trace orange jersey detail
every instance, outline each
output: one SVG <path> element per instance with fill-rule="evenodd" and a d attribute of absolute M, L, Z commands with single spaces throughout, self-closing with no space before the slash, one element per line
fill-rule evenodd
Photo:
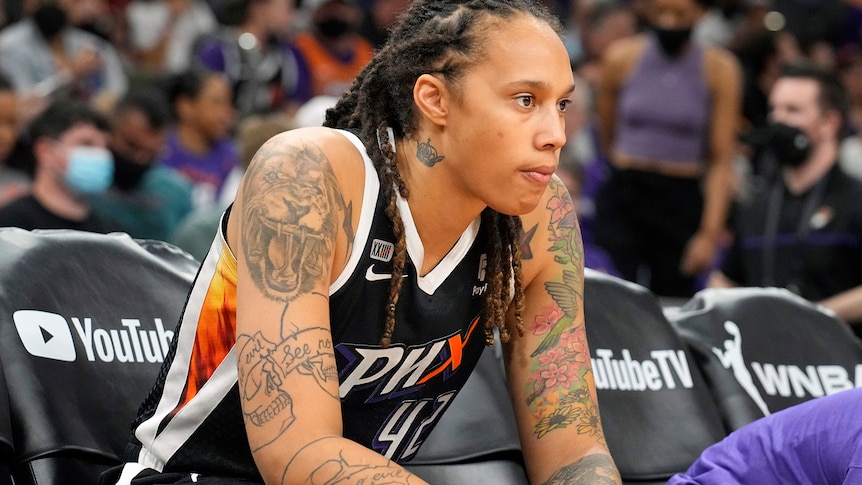
<path fill-rule="evenodd" d="M 189 369 L 186 388 L 175 412 L 179 410 L 195 396 L 215 371 L 236 342 L 236 262 L 226 249 L 223 249 L 218 262 L 215 275 L 212 279 L 201 309 Z"/>

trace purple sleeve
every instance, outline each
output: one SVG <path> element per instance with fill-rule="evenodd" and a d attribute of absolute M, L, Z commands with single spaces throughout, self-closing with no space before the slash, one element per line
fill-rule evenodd
<path fill-rule="evenodd" d="M 779 485 L 789 483 L 831 484 L 840 483 L 862 483 L 846 481 L 862 475 L 862 421 L 858 417 L 862 411 L 862 389 L 855 388 L 811 400 L 783 410 L 749 424 L 732 433 L 723 440 L 707 448 L 685 473 L 676 475 L 668 481 L 668 485 L 731 485 L 738 484 Z"/>

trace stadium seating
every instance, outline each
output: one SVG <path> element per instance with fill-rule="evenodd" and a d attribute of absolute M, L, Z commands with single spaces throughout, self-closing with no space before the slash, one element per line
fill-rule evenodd
<path fill-rule="evenodd" d="M 154 382 L 199 263 L 169 243 L 135 240 L 124 234 L 98 234 L 73 231 L 26 231 L 4 227 L 0 232 L 0 485 L 74 485 L 95 483 L 102 470 L 120 463 L 136 408 Z M 686 469 L 706 447 L 757 418 L 807 400 L 856 386 L 858 370 L 862 370 L 862 344 L 846 325 L 829 312 L 785 290 L 766 288 L 703 290 L 676 309 L 663 308 L 657 297 L 641 286 L 587 268 L 584 299 L 587 332 L 604 433 L 625 484 L 655 485 Z M 522 485 L 528 484 L 502 365 L 500 346 L 485 351 L 473 375 L 407 468 L 431 483 Z"/>
<path fill-rule="evenodd" d="M 96 484 L 101 470 L 120 463 L 137 409 L 156 378 L 199 263 L 166 242 L 134 240 L 124 234 L 100 234 L 61 230 L 31 231 L 3 227 L 0 231 L 0 459 L 9 472 L 0 477 L 0 484 L 12 476 L 16 485 L 69 485 Z"/>
<path fill-rule="evenodd" d="M 858 381 L 856 375 L 862 368 L 862 345 L 849 326 L 824 309 L 784 289 L 776 288 L 703 289 L 680 308 L 667 313 L 668 318 L 691 349 L 705 375 L 729 432 L 763 416 L 811 399 L 854 387 Z"/>
<path fill-rule="evenodd" d="M 609 448 L 625 483 L 663 483 L 675 473 L 684 471 L 699 455 L 701 451 L 725 436 L 720 416 L 704 379 L 691 354 L 665 317 L 658 299 L 644 287 L 586 268 L 584 300 L 587 336 L 591 353 L 602 423 Z"/>

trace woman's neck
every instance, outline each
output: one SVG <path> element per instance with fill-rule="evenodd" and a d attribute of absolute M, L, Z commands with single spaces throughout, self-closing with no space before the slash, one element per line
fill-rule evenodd
<path fill-rule="evenodd" d="M 416 156 L 416 143 L 411 141 L 399 143 L 397 155 L 400 173 L 408 189 L 409 194 L 407 200 L 413 220 L 425 251 L 425 257 L 421 271 L 432 268 L 446 255 L 473 221 L 480 215 L 485 206 L 479 199 L 469 196 L 460 182 L 453 178 L 448 170 L 442 166 L 427 167 L 420 162 Z"/>

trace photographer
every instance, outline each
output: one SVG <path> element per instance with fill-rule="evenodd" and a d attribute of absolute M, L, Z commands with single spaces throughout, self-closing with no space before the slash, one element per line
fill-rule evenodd
<path fill-rule="evenodd" d="M 838 165 L 838 147 L 845 117 L 846 95 L 840 83 L 830 72 L 809 65 L 790 65 L 784 69 L 769 94 L 770 120 L 757 163 L 761 165 L 762 183 L 756 184 L 749 198 L 735 207 L 733 228 L 734 241 L 720 270 L 710 276 L 709 287 L 766 286 L 784 287 L 810 300 L 824 305 L 850 324 L 862 324 L 862 184 L 844 173 Z M 856 334 L 862 334 L 862 326 L 855 326 Z"/>

